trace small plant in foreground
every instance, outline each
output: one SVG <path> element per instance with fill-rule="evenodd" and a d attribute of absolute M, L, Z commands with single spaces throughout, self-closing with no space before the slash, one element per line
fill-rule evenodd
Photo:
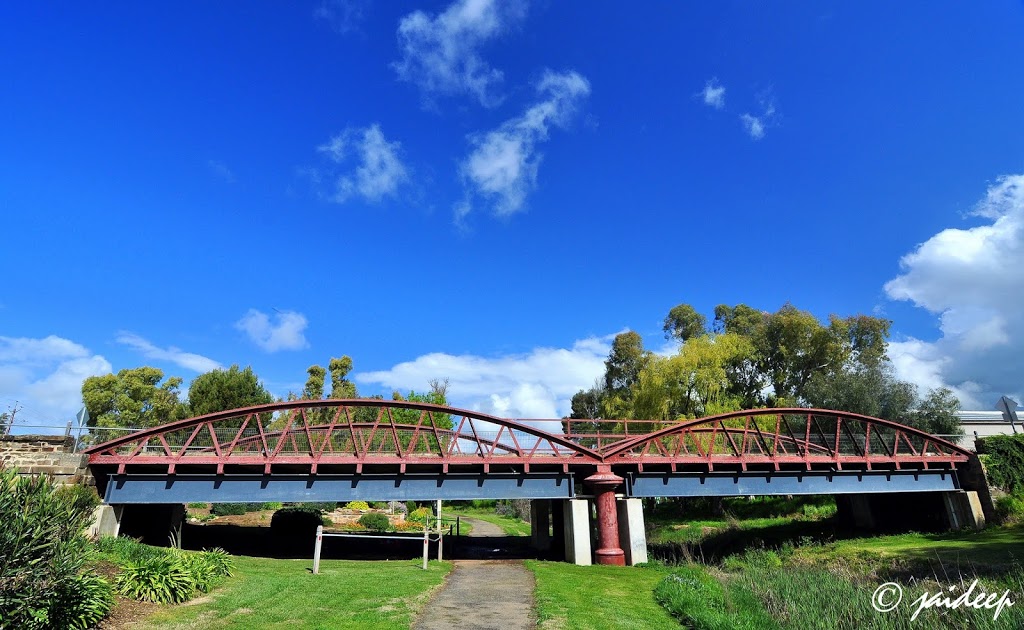
<path fill-rule="evenodd" d="M 123 567 L 117 578 L 118 591 L 123 595 L 138 600 L 166 604 L 180 603 L 191 598 L 197 587 L 195 580 L 188 570 L 178 559 L 170 557 L 156 557 L 130 563 Z"/>

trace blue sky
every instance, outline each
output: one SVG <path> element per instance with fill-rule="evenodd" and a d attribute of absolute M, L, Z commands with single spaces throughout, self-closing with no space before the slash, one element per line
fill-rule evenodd
<path fill-rule="evenodd" d="M 641 333 L 650 348 L 662 348 L 661 321 L 671 306 L 688 301 L 707 314 L 720 302 L 774 310 L 788 301 L 817 315 L 875 313 L 894 320 L 893 358 L 900 375 L 925 387 L 951 385 L 968 405 L 990 408 L 1000 394 L 1024 394 L 1024 91 L 1018 78 L 1024 51 L 1024 3 L 1004 1 L 939 6 L 934 3 L 604 3 L 474 0 L 428 3 L 312 2 L 9 4 L 0 9 L 0 148 L 0 224 L 7 245 L 0 250 L 0 408 L 20 402 L 26 422 L 62 424 L 80 407 L 79 386 L 86 376 L 149 363 L 188 380 L 211 366 L 251 365 L 278 396 L 300 388 L 308 365 L 350 354 L 363 395 L 425 387 L 428 378 L 450 378 L 453 403 L 513 417 L 550 417 L 568 412 L 568 398 L 600 374 L 611 336 L 627 327 Z"/>

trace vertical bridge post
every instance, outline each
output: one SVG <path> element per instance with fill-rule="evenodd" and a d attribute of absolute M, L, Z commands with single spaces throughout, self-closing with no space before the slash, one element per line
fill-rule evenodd
<path fill-rule="evenodd" d="M 611 472 L 610 465 L 599 465 L 597 473 L 588 477 L 584 481 L 585 485 L 591 488 L 595 496 L 598 531 L 598 547 L 595 553 L 597 564 L 625 566 L 625 553 L 620 546 L 618 519 L 615 489 L 623 484 L 623 478 Z"/>

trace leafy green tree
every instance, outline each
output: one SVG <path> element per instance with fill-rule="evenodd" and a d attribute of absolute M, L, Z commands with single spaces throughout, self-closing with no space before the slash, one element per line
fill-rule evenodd
<path fill-rule="evenodd" d="M 330 398 L 335 399 L 349 399 L 358 397 L 356 385 L 351 381 L 346 378 L 353 367 L 352 359 L 346 355 L 339 358 L 332 358 L 329 363 L 329 368 L 331 379 L 331 393 Z"/>
<path fill-rule="evenodd" d="M 322 366 L 314 365 L 307 369 L 308 378 L 303 391 L 303 399 L 318 400 L 323 398 L 326 373 L 326 371 Z"/>
<path fill-rule="evenodd" d="M 274 396 L 261 384 L 250 366 L 241 371 L 238 365 L 232 365 L 228 370 L 218 369 L 197 376 L 190 385 L 188 392 L 188 403 L 190 414 L 195 416 L 274 402 Z"/>
<path fill-rule="evenodd" d="M 677 354 L 669 357 L 652 357 L 641 372 L 632 397 L 631 417 L 639 419 L 652 419 L 669 421 L 706 416 L 742 408 L 740 399 L 732 393 L 729 368 L 737 361 L 752 356 L 753 346 L 748 338 L 736 334 L 726 333 L 718 335 L 705 334 L 689 338 L 680 348 Z"/>
<path fill-rule="evenodd" d="M 706 333 L 706 318 L 695 310 L 691 305 L 683 303 L 673 307 L 664 321 L 663 330 L 667 339 L 675 339 L 681 342 L 685 342 L 689 339 L 700 336 Z"/>
<path fill-rule="evenodd" d="M 183 380 L 178 377 L 169 377 L 161 385 L 164 375 L 162 370 L 152 367 L 141 367 L 132 369 L 124 369 L 115 374 L 86 378 L 82 386 L 82 397 L 89 414 L 88 426 L 145 428 L 156 426 L 186 417 L 189 409 L 179 400 L 179 388 Z"/>
<path fill-rule="evenodd" d="M 887 359 L 870 365 L 860 365 L 829 374 L 821 373 L 814 375 L 810 381 L 805 394 L 805 403 L 812 407 L 841 410 L 890 420 L 920 429 L 933 434 L 958 436 L 963 433 L 957 414 L 960 408 L 959 400 L 946 388 L 930 390 L 922 399 L 916 386 L 908 382 L 897 379 Z"/>

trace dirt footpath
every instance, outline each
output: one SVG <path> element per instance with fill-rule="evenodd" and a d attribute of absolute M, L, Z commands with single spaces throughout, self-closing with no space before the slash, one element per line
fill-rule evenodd
<path fill-rule="evenodd" d="M 536 628 L 536 623 L 533 614 L 535 578 L 532 572 L 526 569 L 520 561 L 485 560 L 460 560 L 455 563 L 455 567 L 444 585 L 421 611 L 419 619 L 413 626 L 413 630 L 448 630 L 452 628 L 471 630 L 514 630 Z"/>

